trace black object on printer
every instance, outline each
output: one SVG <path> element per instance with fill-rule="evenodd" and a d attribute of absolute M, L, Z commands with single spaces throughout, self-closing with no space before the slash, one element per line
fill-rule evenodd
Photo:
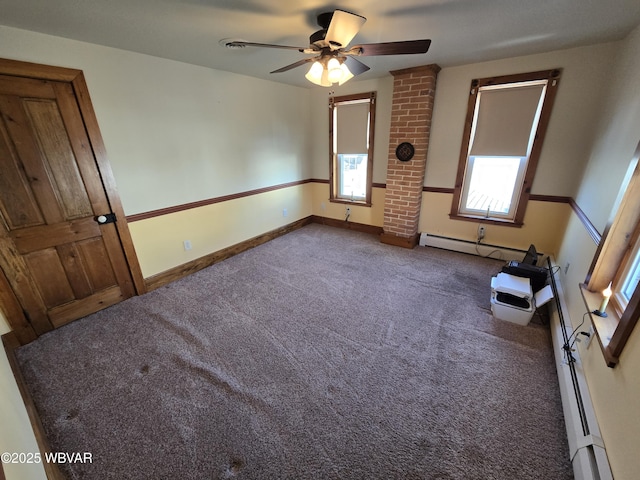
<path fill-rule="evenodd" d="M 535 293 L 542 289 L 547 284 L 548 269 L 545 267 L 540 267 L 535 265 L 537 260 L 537 253 L 534 245 L 532 244 L 527 252 L 522 262 L 512 261 L 503 266 L 501 271 L 510 275 L 529 279 L 532 287 L 533 293 Z"/>
<path fill-rule="evenodd" d="M 509 305 L 517 307 L 524 309 L 529 309 L 530 305 L 529 300 L 526 298 L 519 297 L 515 295 L 505 292 L 496 292 L 496 301 L 500 303 Z"/>

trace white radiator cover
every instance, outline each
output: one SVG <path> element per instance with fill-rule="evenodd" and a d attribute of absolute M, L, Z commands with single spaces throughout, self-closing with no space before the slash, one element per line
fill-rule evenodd
<path fill-rule="evenodd" d="M 481 243 L 477 244 L 475 242 L 425 233 L 421 233 L 419 241 L 419 246 L 428 246 L 433 247 L 481 256 L 487 256 L 491 258 L 508 261 L 509 260 L 522 260 L 526 251 L 495 245 Z"/>
<path fill-rule="evenodd" d="M 578 351 L 573 352 L 575 371 L 575 383 L 563 349 L 564 339 L 558 308 L 562 309 L 562 315 L 565 320 L 566 335 L 570 336 L 572 332 L 570 318 L 557 272 L 554 277 L 557 290 L 559 308 L 554 301 L 550 302 L 550 325 L 567 434 L 571 460 L 576 480 L 613 480 L 612 474 L 587 385 Z M 521 260 L 526 251 L 493 245 L 478 244 L 474 242 L 424 233 L 421 233 L 419 245 L 428 246 L 505 260 Z M 556 272 L 554 258 L 548 257 Z M 541 258 L 537 265 L 544 265 Z M 588 331 L 588 326 L 582 329 Z"/>

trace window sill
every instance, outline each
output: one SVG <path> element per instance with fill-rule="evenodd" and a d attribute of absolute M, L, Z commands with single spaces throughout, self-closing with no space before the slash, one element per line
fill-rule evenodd
<path fill-rule="evenodd" d="M 355 205 L 362 206 L 370 207 L 373 205 L 370 203 L 365 202 L 367 201 L 352 200 L 337 198 L 332 198 L 328 200 L 333 203 L 339 203 L 351 205 Z"/>
<path fill-rule="evenodd" d="M 466 221 L 480 222 L 488 224 L 492 224 L 504 226 L 508 227 L 512 227 L 521 228 L 524 224 L 521 222 L 516 222 L 512 220 L 503 219 L 480 216 L 469 215 L 453 214 L 449 214 L 450 219 Z"/>
<path fill-rule="evenodd" d="M 586 285 L 582 283 L 579 286 L 586 307 L 589 313 L 594 330 L 604 356 L 608 366 L 613 367 L 617 364 L 619 360 L 616 356 L 612 355 L 608 348 L 620 321 L 620 317 L 613 307 L 609 304 L 606 309 L 607 317 L 602 317 L 595 314 L 594 311 L 598 310 L 601 304 L 603 297 L 601 292 L 593 292 L 588 290 Z"/>

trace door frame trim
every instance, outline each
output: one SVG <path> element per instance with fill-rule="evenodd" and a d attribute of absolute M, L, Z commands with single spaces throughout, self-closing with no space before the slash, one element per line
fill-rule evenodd
<path fill-rule="evenodd" d="M 115 178 L 109 162 L 104 144 L 83 72 L 79 70 L 0 58 L 0 74 L 4 75 L 42 80 L 49 80 L 70 83 L 74 91 L 78 105 L 86 130 L 107 197 L 113 212 L 118 220 L 115 224 L 137 296 L 146 293 L 146 287 L 126 218 L 116 186 Z M 31 334 L 25 328 L 26 317 L 13 314 L 11 312 L 22 312 L 22 306 L 13 304 L 10 296 L 2 296 L 0 305 L 5 313 L 10 326 L 17 334 L 21 343 L 27 343 L 33 339 Z M 6 280 L 4 273 L 0 271 L 1 276 Z M 7 306 L 4 301 L 11 303 Z"/>

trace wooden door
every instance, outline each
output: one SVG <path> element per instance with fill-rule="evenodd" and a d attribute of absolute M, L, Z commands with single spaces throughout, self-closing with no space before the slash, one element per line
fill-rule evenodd
<path fill-rule="evenodd" d="M 37 335 L 125 299 L 137 293 L 134 281 L 117 226 L 109 199 L 73 86 L 68 82 L 0 75 L 0 267 L 28 322 Z M 122 215 L 116 222 L 126 222 Z"/>

